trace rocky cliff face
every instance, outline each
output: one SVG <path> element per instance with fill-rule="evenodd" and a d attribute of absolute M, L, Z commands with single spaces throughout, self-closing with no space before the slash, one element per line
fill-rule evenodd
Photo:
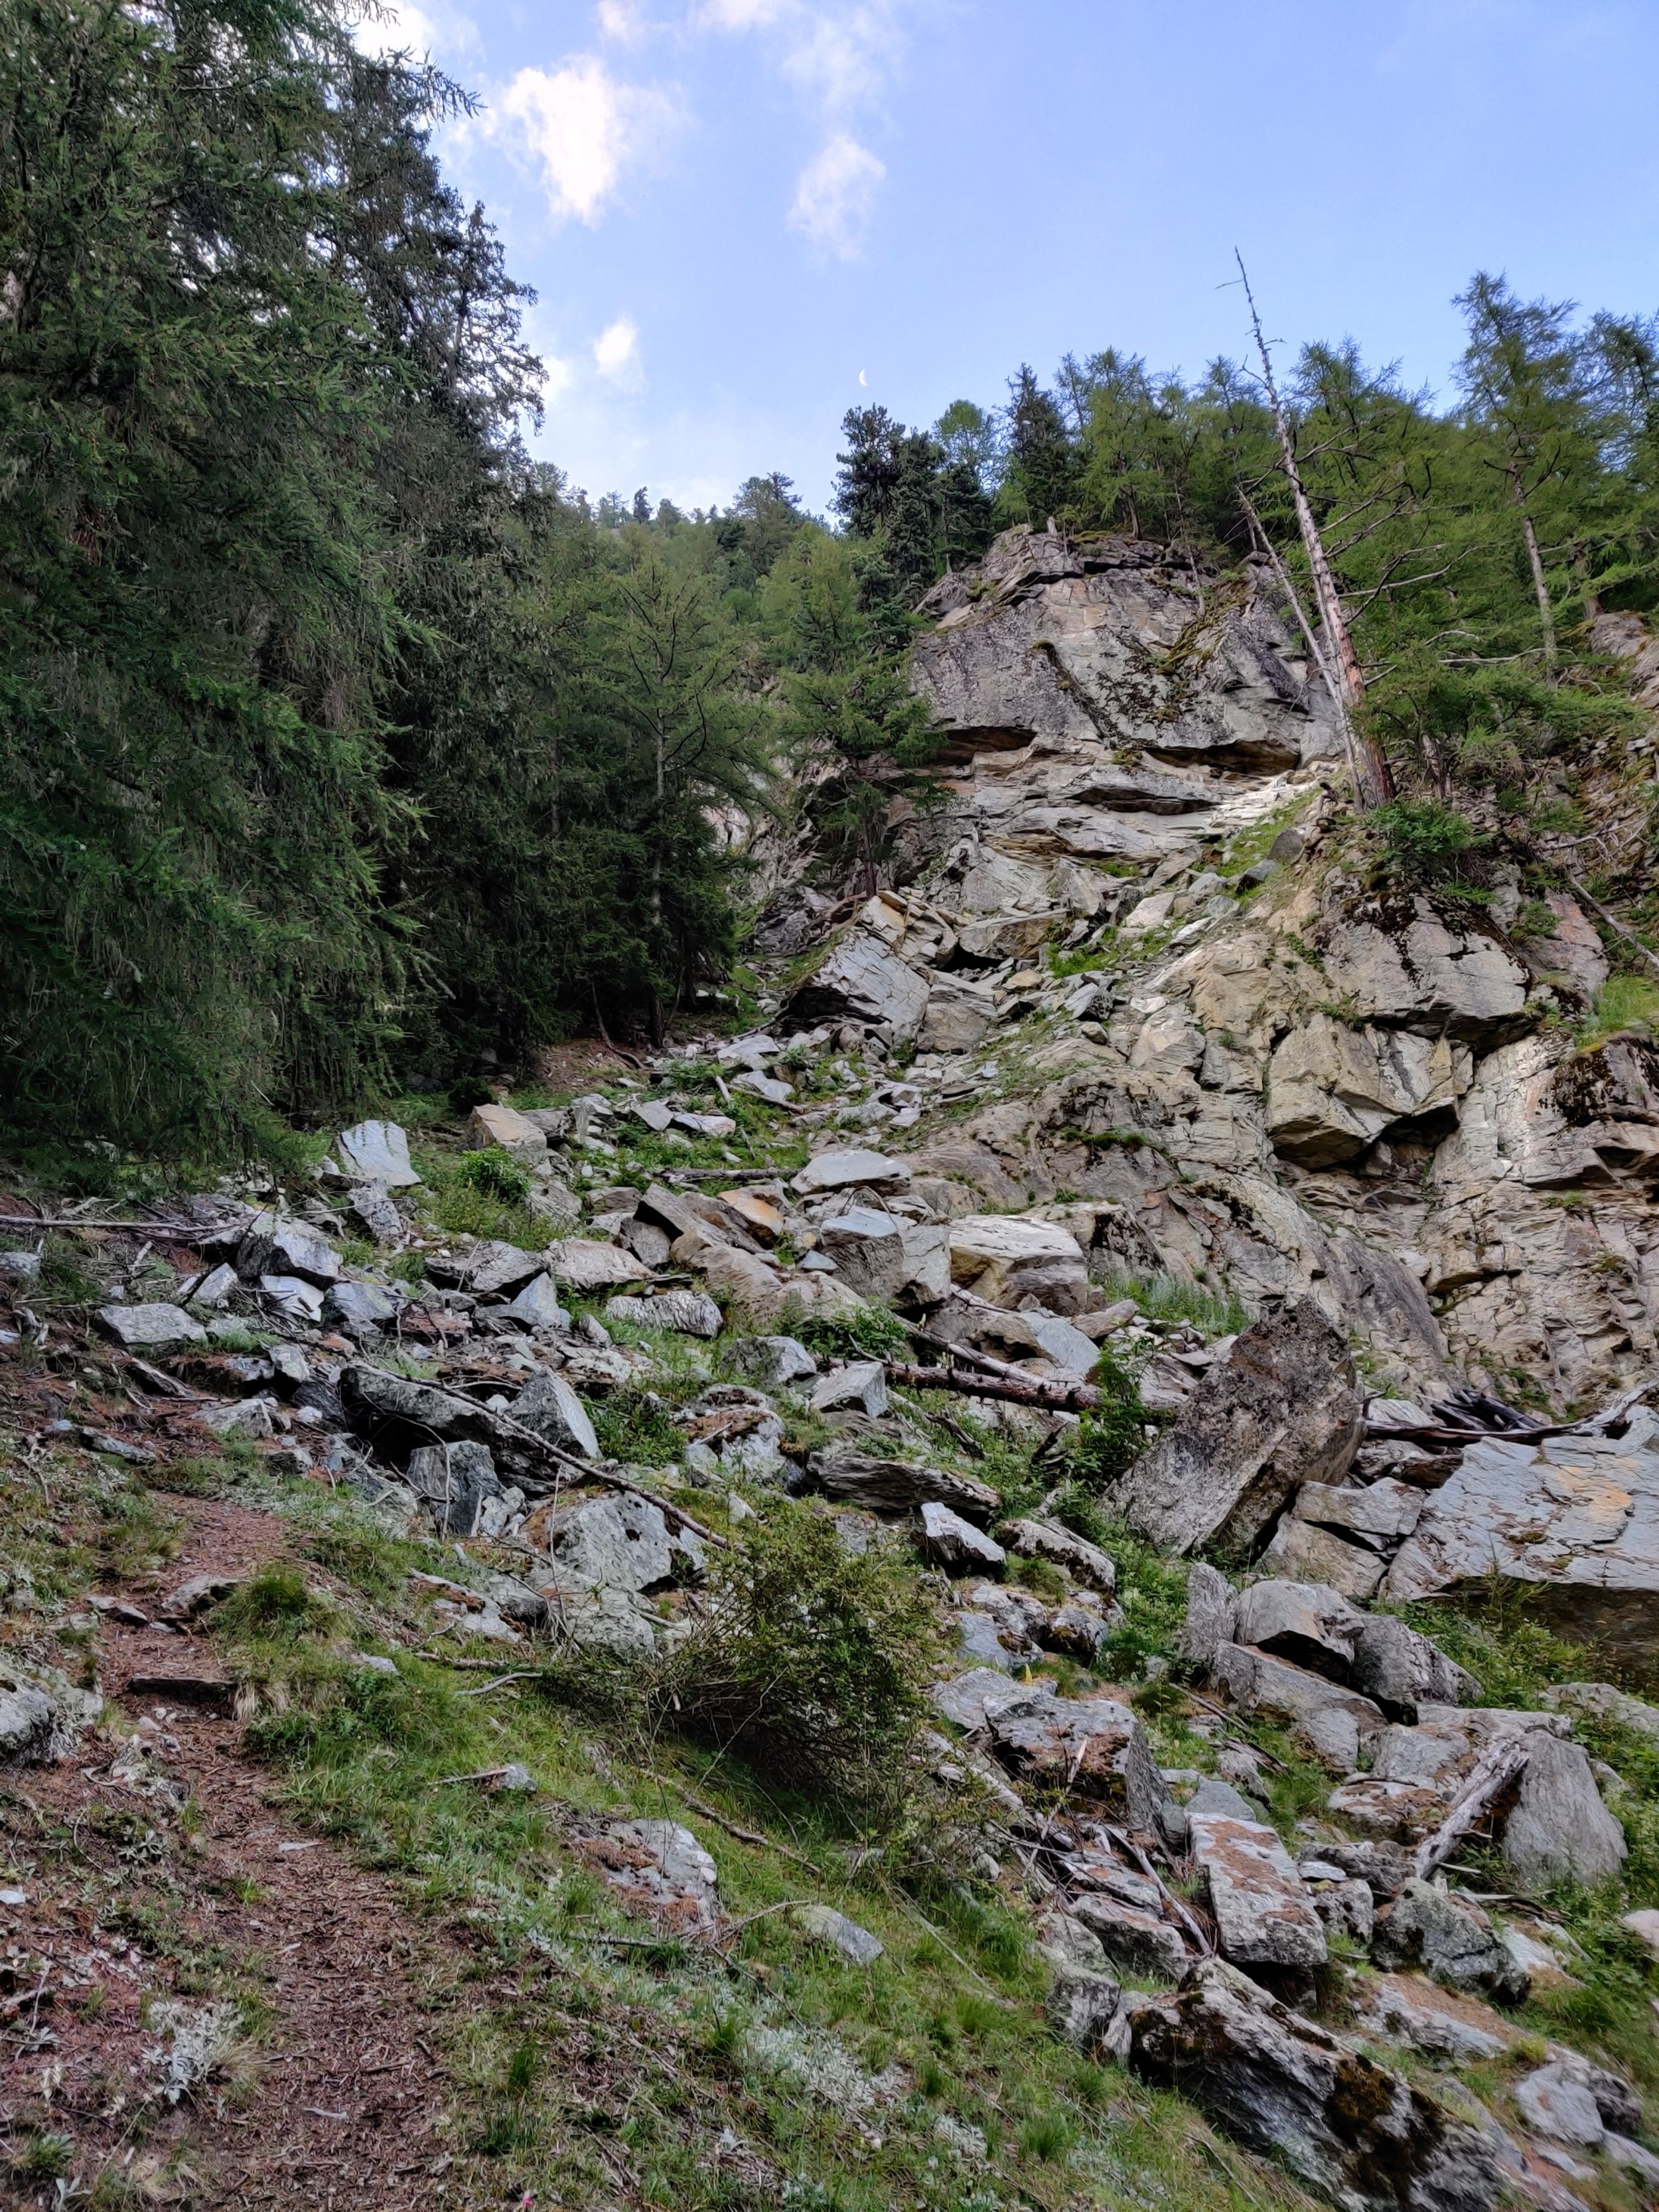
<path fill-rule="evenodd" d="M 1454 1368 L 1484 1387 L 1582 1405 L 1651 1370 L 1659 1311 L 1659 1051 L 1634 1036 L 1577 1051 L 1572 1035 L 1608 969 L 1599 934 L 1571 897 L 1553 896 L 1553 933 L 1511 936 L 1520 899 L 1502 890 L 1486 909 L 1370 891 L 1345 871 L 1329 832 L 1340 757 L 1328 705 L 1260 585 L 1173 568 L 1156 548 L 1011 532 L 977 570 L 945 579 L 924 605 L 939 623 L 916 647 L 914 679 L 950 735 L 945 804 L 915 826 L 908 883 L 854 915 L 790 1002 L 796 1023 L 842 1023 L 857 1040 L 917 1047 L 924 1161 L 977 1204 L 1078 1204 L 1097 1252 L 1235 1291 L 1252 1313 L 1304 1293 L 1365 1345 L 1379 1384 L 1427 1389 Z M 1071 948 L 1060 976 L 1046 955 Z"/>

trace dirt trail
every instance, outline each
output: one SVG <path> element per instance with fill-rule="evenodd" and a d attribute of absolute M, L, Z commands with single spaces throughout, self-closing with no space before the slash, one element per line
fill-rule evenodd
<path fill-rule="evenodd" d="M 435 2021 L 479 1995 L 459 1988 L 470 1964 L 461 1947 L 406 1912 L 392 1887 L 284 1821 L 270 1803 L 270 1779 L 240 1750 L 240 1727 L 228 1715 L 124 1689 L 131 1676 L 218 1672 L 210 1650 L 197 1637 L 105 1620 L 99 1626 L 100 1680 L 155 1751 L 131 1780 L 110 1771 L 116 1747 L 102 1730 L 87 1735 L 75 1760 L 0 1777 L 1 1854 L 16 1871 L 27 1903 L 0 1908 L 0 2113 L 15 2147 L 35 2132 L 67 2136 L 82 2186 L 102 2169 L 124 2170 L 152 2202 L 247 2208 L 349 2205 L 355 2212 L 397 2212 L 477 2201 L 451 2141 L 455 2102 L 433 2038 Z M 227 1969 L 264 2021 L 218 2077 L 173 2106 L 145 2100 L 161 2072 L 166 2038 L 140 2016 L 158 1998 L 200 2006 Z M 145 1611 L 193 1575 L 245 1572 L 283 1552 L 287 1530 L 276 1516 L 219 1504 L 169 1499 L 185 1528 L 179 1554 L 162 1571 L 116 1592 Z M 21 2200 L 52 2203 L 57 2185 L 47 2179 Z M 177 1816 L 167 1784 L 191 1808 Z"/>

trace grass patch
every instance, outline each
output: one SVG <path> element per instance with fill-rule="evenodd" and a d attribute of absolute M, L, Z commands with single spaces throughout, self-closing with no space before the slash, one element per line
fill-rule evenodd
<path fill-rule="evenodd" d="M 1659 1022 L 1659 985 L 1643 975 L 1624 974 L 1610 976 L 1597 994 L 1593 1010 L 1575 1034 L 1575 1043 L 1580 1050 L 1589 1050 L 1620 1032 L 1651 1036 Z"/>
<path fill-rule="evenodd" d="M 1102 1278 L 1102 1286 L 1112 1297 L 1131 1297 L 1146 1317 L 1170 1325 L 1187 1322 L 1207 1337 L 1237 1334 L 1249 1324 L 1249 1315 L 1235 1292 L 1212 1291 L 1166 1272 L 1140 1274 L 1115 1271 Z"/>

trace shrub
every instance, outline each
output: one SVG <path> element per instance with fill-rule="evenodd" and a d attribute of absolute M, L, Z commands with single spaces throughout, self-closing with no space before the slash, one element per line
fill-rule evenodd
<path fill-rule="evenodd" d="M 459 1182 L 484 1196 L 507 1205 L 521 1205 L 531 1192 L 531 1176 L 506 1152 L 496 1147 L 489 1147 L 464 1153 L 456 1170 Z"/>
<path fill-rule="evenodd" d="M 1645 976 L 1624 974 L 1611 976 L 1597 994 L 1593 1012 L 1577 1034 L 1576 1042 L 1581 1049 L 1589 1049 L 1622 1031 L 1650 1036 L 1659 1024 L 1659 987 Z"/>
<path fill-rule="evenodd" d="M 744 1533 L 737 1547 L 715 1556 L 700 1620 L 658 1679 L 659 1709 L 699 1735 L 750 1754 L 792 1786 L 840 1802 L 866 1822 L 886 1826 L 900 1817 L 908 1792 L 910 1753 L 928 1717 L 925 1691 L 942 1656 L 942 1638 L 930 1607 L 908 1571 L 876 1547 L 859 1557 L 848 1553 L 830 1518 L 781 1504 Z"/>
<path fill-rule="evenodd" d="M 1103 1349 L 1091 1377 L 1101 1397 L 1097 1407 L 1085 1413 L 1062 1449 L 1074 1478 L 1087 1487 L 1098 1489 L 1110 1485 L 1144 1452 L 1152 1420 L 1139 1396 L 1139 1364 Z"/>
<path fill-rule="evenodd" d="M 595 1405 L 593 1411 L 595 1433 L 605 1456 L 640 1465 L 670 1465 L 683 1455 L 688 1440 L 684 1433 L 674 1426 L 663 1400 L 653 1392 L 626 1386 Z"/>
<path fill-rule="evenodd" d="M 1473 880 L 1472 865 L 1491 843 L 1491 837 L 1458 811 L 1432 799 L 1401 799 L 1376 810 L 1368 819 L 1381 841 L 1383 865 L 1389 872 L 1413 882 L 1426 884 L 1467 884 Z"/>
<path fill-rule="evenodd" d="M 888 1309 L 871 1304 L 848 1312 L 811 1316 L 800 1322 L 796 1331 L 799 1340 L 820 1356 L 850 1359 L 904 1358 L 909 1351 L 909 1339 L 902 1323 Z"/>

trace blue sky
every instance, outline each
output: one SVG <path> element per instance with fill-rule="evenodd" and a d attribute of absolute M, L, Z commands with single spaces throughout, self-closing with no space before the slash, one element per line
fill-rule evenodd
<path fill-rule="evenodd" d="M 1651 0 L 407 0 L 367 37 L 422 50 L 481 97 L 480 112 L 440 142 L 448 172 L 496 221 L 514 274 L 538 291 L 528 331 L 548 364 L 545 423 L 535 446 L 592 495 L 645 485 L 685 505 L 725 504 L 745 474 L 782 468 L 816 507 L 828 500 L 841 416 L 867 398 L 926 423 L 957 396 L 994 405 L 1022 360 L 1047 375 L 1062 354 L 1115 345 L 1192 374 L 1248 337 L 1231 252 L 1243 249 L 1273 337 L 1343 337 L 1443 392 L 1460 342 L 1452 297 L 1478 266 L 1504 270 L 1517 289 L 1625 311 L 1659 308 L 1659 6 Z"/>

